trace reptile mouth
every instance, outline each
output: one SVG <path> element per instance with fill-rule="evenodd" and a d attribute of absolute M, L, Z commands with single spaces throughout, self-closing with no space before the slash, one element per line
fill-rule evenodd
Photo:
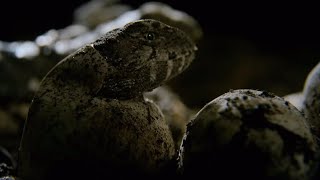
<path fill-rule="evenodd" d="M 177 68 L 178 72 L 177 73 L 181 72 L 182 71 L 188 67 L 191 63 L 193 58 L 192 57 L 197 49 L 196 45 L 195 48 L 192 50 L 186 51 L 180 54 L 176 52 L 169 52 L 168 55 L 168 59 L 156 60 L 152 59 L 150 60 L 146 63 L 140 64 L 141 65 L 136 65 L 135 69 L 138 70 L 139 70 L 148 65 L 151 63 L 163 62 L 167 62 L 169 61 L 174 64 L 175 67 L 179 66 L 179 68 Z M 127 65 L 130 66 L 131 64 Z M 177 64 L 178 62 L 179 64 L 179 65 Z"/>
<path fill-rule="evenodd" d="M 179 57 L 176 52 L 169 52 L 168 55 L 168 60 L 174 60 L 172 61 L 179 60 L 184 57 L 188 57 L 194 53 L 197 49 L 196 45 L 195 48 L 192 50 L 186 51 L 182 53 L 180 51 L 180 53 Z"/>

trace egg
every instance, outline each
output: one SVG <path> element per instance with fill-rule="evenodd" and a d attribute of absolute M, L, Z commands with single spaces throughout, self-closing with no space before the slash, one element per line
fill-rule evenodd
<path fill-rule="evenodd" d="M 319 89 L 320 81 L 320 63 L 315 67 L 314 67 L 308 75 L 307 79 L 306 79 L 303 91 L 303 107 L 302 107 L 306 117 L 309 119 L 312 126 L 312 130 L 314 134 L 318 137 L 320 136 L 320 108 L 320 87 Z"/>
<path fill-rule="evenodd" d="M 240 90 L 233 90 L 218 97 L 203 107 L 189 124 L 181 146 L 179 154 L 179 172 L 185 177 L 204 177 L 208 176 L 213 179 L 220 177 L 223 179 L 235 179 L 232 177 L 237 177 L 243 179 L 277 179 L 302 180 L 307 179 L 313 175 L 316 164 L 317 152 L 317 145 L 310 131 L 310 128 L 304 116 L 292 105 L 283 99 L 265 91 L 252 90 L 248 89 L 242 89 Z"/>
<path fill-rule="evenodd" d="M 23 147 L 33 148 L 32 150 L 26 151 L 20 147 L 21 152 L 20 156 L 19 173 L 20 177 L 24 179 L 57 179 L 60 177 L 71 177 L 75 179 L 102 179 L 116 176 L 120 178 L 166 175 L 171 173 L 171 160 L 175 154 L 174 143 L 168 126 L 158 108 L 152 102 L 137 102 L 134 100 L 125 100 L 121 101 L 114 99 L 105 101 L 95 97 L 90 106 L 78 114 L 86 114 L 86 119 L 81 118 L 82 123 L 74 126 L 65 127 L 50 124 L 46 127 L 41 129 L 34 123 L 34 130 L 29 133 L 37 133 L 45 138 L 52 137 L 40 146 L 35 139 L 25 136 L 22 142 Z M 35 147 L 41 150 L 35 151 Z"/>
<path fill-rule="evenodd" d="M 288 101 L 298 109 L 298 110 L 303 111 L 303 106 L 304 96 L 302 92 L 297 92 L 295 93 L 289 94 L 283 97 L 286 101 Z"/>
<path fill-rule="evenodd" d="M 146 98 L 154 102 L 160 109 L 163 114 L 165 119 L 169 126 L 175 145 L 175 147 L 178 151 L 184 134 L 186 130 L 186 126 L 190 119 L 192 115 L 192 113 L 190 109 L 184 104 L 177 94 L 174 93 L 169 87 L 163 86 L 157 88 L 150 92 L 144 93 L 145 98 Z"/>

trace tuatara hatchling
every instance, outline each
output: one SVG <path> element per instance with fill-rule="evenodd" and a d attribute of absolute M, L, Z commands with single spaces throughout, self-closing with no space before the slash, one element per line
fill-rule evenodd
<path fill-rule="evenodd" d="M 68 177 L 75 179 L 114 177 L 131 177 L 137 175 L 151 175 L 162 174 L 174 155 L 174 143 L 168 127 L 161 113 L 156 105 L 143 99 L 142 93 L 154 89 L 186 69 L 195 57 L 196 46 L 184 32 L 155 20 L 140 20 L 128 24 L 121 28 L 113 30 L 91 44 L 86 45 L 59 62 L 44 78 L 32 102 L 24 130 L 19 151 L 19 176 L 24 179 L 54 179 Z"/>

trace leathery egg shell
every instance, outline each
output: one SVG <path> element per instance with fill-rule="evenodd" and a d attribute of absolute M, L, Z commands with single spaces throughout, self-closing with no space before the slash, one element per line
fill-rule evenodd
<path fill-rule="evenodd" d="M 311 133 L 307 122 L 303 115 L 292 105 L 283 99 L 265 91 L 244 89 L 242 90 L 233 90 L 215 99 L 202 108 L 193 120 L 188 124 L 187 131 L 180 149 L 179 156 L 179 171 L 186 177 L 204 177 L 208 176 L 212 178 L 225 177 L 222 179 L 228 179 L 234 177 L 249 179 L 283 179 L 298 180 L 308 179 L 314 170 L 317 146 Z"/>

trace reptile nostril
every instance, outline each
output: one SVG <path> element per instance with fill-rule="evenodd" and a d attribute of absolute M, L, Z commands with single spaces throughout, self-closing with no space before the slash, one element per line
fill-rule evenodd
<path fill-rule="evenodd" d="M 174 59 L 177 57 L 177 56 L 175 52 L 170 52 L 169 55 L 169 60 Z"/>

